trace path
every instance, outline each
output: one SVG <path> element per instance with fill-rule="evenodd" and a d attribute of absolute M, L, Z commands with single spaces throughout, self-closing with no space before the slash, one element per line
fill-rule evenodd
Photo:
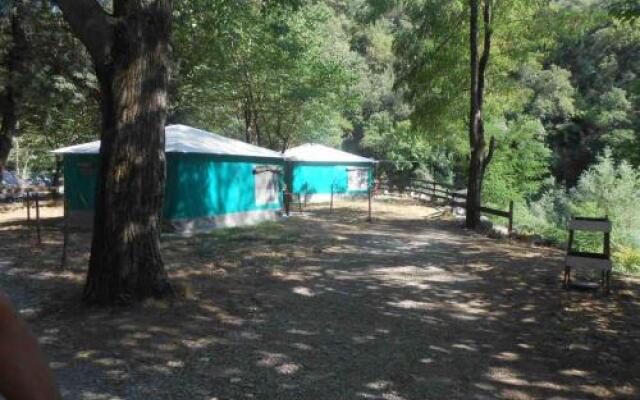
<path fill-rule="evenodd" d="M 230 231 L 188 239 L 168 238 L 165 242 L 165 256 L 174 281 L 179 283 L 187 298 L 171 305 L 154 301 L 129 310 L 97 311 L 69 305 L 70 294 L 31 320 L 52 359 L 66 399 L 159 398 L 184 399 L 537 399 L 639 398 L 640 307 L 637 281 L 616 279 L 613 296 L 608 300 L 587 293 L 567 292 L 560 288 L 561 253 L 495 241 L 463 231 L 454 223 L 430 218 L 407 205 L 400 208 L 378 206 L 375 223 L 364 223 L 362 210 L 314 211 L 310 216 L 255 228 Z M 68 272 L 53 283 L 38 283 L 51 292 L 58 286 L 78 291 L 82 281 Z"/>

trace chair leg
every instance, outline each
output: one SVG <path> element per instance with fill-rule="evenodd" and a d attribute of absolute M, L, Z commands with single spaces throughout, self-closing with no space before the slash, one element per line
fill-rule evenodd
<path fill-rule="evenodd" d="M 565 269 L 563 282 L 563 286 L 565 289 L 569 287 L 570 283 L 570 268 L 569 266 L 565 266 Z"/>

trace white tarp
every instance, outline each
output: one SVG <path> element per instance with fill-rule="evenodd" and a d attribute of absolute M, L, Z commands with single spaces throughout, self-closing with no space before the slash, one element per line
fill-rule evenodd
<path fill-rule="evenodd" d="M 284 154 L 286 159 L 292 161 L 315 162 L 353 163 L 375 163 L 375 160 L 363 157 L 339 150 L 327 146 L 311 143 L 288 149 Z"/>
<path fill-rule="evenodd" d="M 221 155 L 267 158 L 284 158 L 281 153 L 233 139 L 195 128 L 183 125 L 170 125 L 165 128 L 166 141 L 165 146 L 166 153 L 191 153 Z M 54 154 L 99 154 L 100 141 L 95 141 L 87 143 L 58 149 L 53 151 Z"/>

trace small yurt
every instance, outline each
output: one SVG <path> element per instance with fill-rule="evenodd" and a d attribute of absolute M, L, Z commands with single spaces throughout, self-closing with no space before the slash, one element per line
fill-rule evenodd
<path fill-rule="evenodd" d="M 373 181 L 373 168 L 375 164 L 375 160 L 363 157 L 319 144 L 310 143 L 289 149 L 284 153 L 287 163 L 286 181 L 290 192 L 301 197 L 306 202 L 325 202 L 330 201 L 332 194 L 336 198 L 362 195 L 366 195 Z"/>
<path fill-rule="evenodd" d="M 185 125 L 172 125 L 165 128 L 165 142 L 167 169 L 163 214 L 164 224 L 173 230 L 183 233 L 206 231 L 214 228 L 246 225 L 268 220 L 274 220 L 281 215 L 282 201 L 281 190 L 284 166 L 283 154 Z M 92 222 L 99 158 L 100 140 L 59 149 L 52 153 L 63 156 L 65 193 L 69 220 L 73 223 L 87 224 Z"/>

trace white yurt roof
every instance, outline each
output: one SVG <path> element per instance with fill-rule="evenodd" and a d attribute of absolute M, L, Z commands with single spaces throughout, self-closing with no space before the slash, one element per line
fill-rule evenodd
<path fill-rule="evenodd" d="M 323 145 L 312 143 L 309 143 L 286 150 L 284 154 L 286 159 L 292 161 L 315 162 L 355 163 L 375 163 L 375 160 L 363 157 Z"/>
<path fill-rule="evenodd" d="M 284 158 L 281 153 L 233 139 L 203 130 L 183 125 L 170 125 L 165 128 L 165 151 L 168 153 L 190 153 L 252 157 L 267 158 Z M 61 148 L 53 151 L 54 154 L 99 154 L 100 140 L 87 143 Z"/>

